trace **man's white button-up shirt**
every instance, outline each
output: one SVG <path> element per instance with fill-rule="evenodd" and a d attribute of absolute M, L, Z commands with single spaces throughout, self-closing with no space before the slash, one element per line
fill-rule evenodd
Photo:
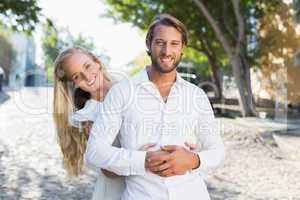
<path fill-rule="evenodd" d="M 85 155 L 86 162 L 94 167 L 107 169 L 121 175 L 126 176 L 126 188 L 122 196 L 122 200 L 134 200 L 138 199 L 147 200 L 153 199 L 156 200 L 209 199 L 209 197 L 206 186 L 200 173 L 209 170 L 213 169 L 220 165 L 224 158 L 224 147 L 220 135 L 218 126 L 214 117 L 212 109 L 207 97 L 201 89 L 184 80 L 177 73 L 176 80 L 172 86 L 166 102 L 162 98 L 157 88 L 149 79 L 146 69 L 142 69 L 137 75 L 128 80 L 124 80 L 114 85 L 107 95 L 103 104 L 102 110 L 99 114 L 94 124 L 90 134 Z M 144 145 L 148 143 L 155 143 L 159 146 L 168 145 L 179 145 L 184 146 L 184 142 L 196 143 L 200 145 L 201 149 L 198 153 L 201 163 L 198 169 L 190 171 L 183 175 L 168 177 L 161 177 L 145 170 L 145 159 L 146 151 L 138 150 Z M 111 145 L 117 136 L 120 140 L 121 148 L 115 147 Z"/>

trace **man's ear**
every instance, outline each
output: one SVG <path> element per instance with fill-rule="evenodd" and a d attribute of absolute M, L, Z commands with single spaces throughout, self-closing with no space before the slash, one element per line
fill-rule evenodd
<path fill-rule="evenodd" d="M 146 44 L 147 50 L 146 51 L 149 56 L 151 55 L 151 47 L 150 49 L 151 45 L 149 41 L 150 40 L 146 40 Z"/>
<path fill-rule="evenodd" d="M 145 41 L 147 49 L 150 50 L 151 45 L 149 40 L 147 40 Z"/>
<path fill-rule="evenodd" d="M 186 47 L 185 43 L 184 45 L 183 43 L 181 51 L 181 54 L 182 56 Z"/>

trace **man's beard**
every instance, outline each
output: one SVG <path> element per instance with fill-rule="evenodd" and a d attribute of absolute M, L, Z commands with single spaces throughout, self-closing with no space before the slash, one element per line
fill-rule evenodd
<path fill-rule="evenodd" d="M 172 66 L 172 67 L 166 69 L 161 66 L 156 60 L 156 58 L 155 60 L 151 54 L 150 53 L 152 64 L 152 65 L 158 72 L 163 73 L 169 73 L 173 71 L 175 69 L 176 69 L 181 60 L 182 56 L 181 54 L 180 57 L 176 60 L 175 61 L 173 65 Z"/>

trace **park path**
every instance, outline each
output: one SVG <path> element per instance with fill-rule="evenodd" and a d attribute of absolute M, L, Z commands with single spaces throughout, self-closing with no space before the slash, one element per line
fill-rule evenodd
<path fill-rule="evenodd" d="M 62 157 L 57 143 L 51 114 L 52 106 L 52 88 L 38 88 L 32 89 L 26 87 L 21 90 L 6 93 L 11 97 L 0 105 L 0 200 L 38 199 L 51 200 L 74 199 L 82 200 L 90 198 L 93 188 L 93 183 L 95 180 L 95 173 L 89 171 L 84 175 L 74 180 L 68 178 L 62 166 Z"/>

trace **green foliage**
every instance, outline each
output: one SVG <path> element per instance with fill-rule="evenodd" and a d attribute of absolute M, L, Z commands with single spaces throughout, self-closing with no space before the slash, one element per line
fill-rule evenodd
<path fill-rule="evenodd" d="M 42 39 L 42 46 L 44 51 L 45 59 L 45 66 L 48 73 L 49 69 L 49 68 L 53 68 L 53 64 L 55 59 L 59 53 L 60 49 L 64 47 L 65 46 L 65 42 L 61 40 L 61 39 L 58 34 L 58 30 L 50 23 L 48 23 L 44 25 L 43 29 L 44 31 L 44 35 Z"/>
<path fill-rule="evenodd" d="M 37 4 L 37 0 L 1 0 L 0 5 L 0 21 L 4 24 L 8 25 L 14 29 L 14 30 L 31 32 L 35 29 L 35 25 L 40 21 L 41 13 L 40 15 L 41 9 Z"/>
<path fill-rule="evenodd" d="M 210 70 L 208 62 L 207 57 L 200 52 L 195 50 L 196 49 L 190 48 L 186 48 L 184 52 L 183 61 L 183 62 L 187 63 L 191 63 L 194 67 L 198 74 L 200 74 L 205 76 L 209 76 L 211 74 L 211 70 Z"/>
<path fill-rule="evenodd" d="M 116 21 L 129 22 L 143 30 L 147 30 L 152 18 L 159 13 L 168 13 L 173 15 L 182 21 L 187 26 L 189 38 L 189 47 L 205 55 L 210 53 L 217 58 L 219 64 L 224 67 L 229 67 L 229 59 L 215 34 L 207 20 L 192 1 L 168 0 L 169 1 L 157 0 L 144 0 L 140 1 L 136 0 L 104 0 L 111 6 L 106 15 L 115 19 Z M 279 0 L 268 1 L 262 0 L 240 0 L 240 11 L 245 24 L 245 32 L 247 40 L 243 41 L 245 55 L 248 62 L 252 65 L 254 65 L 257 57 L 256 39 L 257 29 L 257 20 L 266 14 L 259 6 L 263 4 L 271 9 L 275 7 L 279 2 Z M 238 27 L 232 4 L 230 1 L 211 0 L 203 2 L 211 14 L 218 23 L 221 30 L 232 47 L 236 44 Z M 197 63 L 197 57 L 189 56 L 189 61 L 193 63 Z M 295 0 L 295 2 L 299 2 L 299 0 Z"/>
<path fill-rule="evenodd" d="M 145 66 L 150 64 L 150 59 L 146 52 L 142 52 L 141 54 L 136 57 L 133 61 L 128 64 L 130 68 L 129 73 L 130 76 L 132 76 L 142 69 L 144 66 L 145 68 Z"/>
<path fill-rule="evenodd" d="M 90 38 L 84 37 L 84 36 L 80 34 L 78 37 L 73 37 L 71 38 L 72 42 L 72 45 L 79 46 L 80 46 L 90 51 L 91 51 L 95 50 L 96 46 L 94 44 L 93 40 Z"/>
<path fill-rule="evenodd" d="M 15 53 L 11 44 L 9 41 L 8 36 L 6 33 L 1 31 L 1 28 L 0 31 L 0 47 L 1 45 L 0 52 L 0 67 L 2 67 L 5 73 L 6 78 L 9 78 L 7 77 L 12 67 L 12 62 L 15 56 Z"/>
<path fill-rule="evenodd" d="M 189 38 L 189 42 L 188 46 L 206 57 L 208 53 L 212 53 L 211 55 L 217 58 L 219 64 L 224 67 L 228 66 L 228 58 L 223 49 L 211 26 L 206 19 L 192 1 L 168 0 L 169 1 L 155 0 L 145 0 L 141 1 L 133 0 L 105 0 L 111 7 L 106 16 L 112 17 L 117 21 L 129 22 L 143 30 L 146 31 L 153 17 L 159 13 L 168 13 L 173 15 L 182 21 L 187 26 Z M 234 14 L 232 10 L 232 5 L 230 2 L 217 0 L 213 0 L 207 1 L 205 3 L 211 13 L 219 23 L 220 27 L 221 27 L 231 44 L 234 44 L 236 40 L 236 35 L 235 33 L 237 25 Z M 249 1 L 243 0 L 242 11 L 246 13 L 251 8 L 249 8 L 253 1 Z M 199 64 L 198 60 L 198 56 L 192 56 L 192 55 L 187 58 L 191 63 Z M 247 34 L 253 34 L 254 30 L 247 26 Z M 254 26 L 253 24 L 249 24 L 249 26 Z M 234 31 L 226 31 L 230 29 Z M 207 64 L 207 61 L 203 62 Z M 207 72 L 209 70 L 203 70 Z"/>
<path fill-rule="evenodd" d="M 53 81 L 53 74 L 54 62 L 60 51 L 69 46 L 80 46 L 87 49 L 91 51 L 95 51 L 95 46 L 91 38 L 85 38 L 84 36 L 80 35 L 76 37 L 69 34 L 69 31 L 65 29 L 59 29 L 53 25 L 51 21 L 49 21 L 43 26 L 44 32 L 42 40 L 42 44 L 44 52 L 45 64 L 47 75 L 49 81 Z M 67 35 L 67 38 L 62 36 Z"/>

